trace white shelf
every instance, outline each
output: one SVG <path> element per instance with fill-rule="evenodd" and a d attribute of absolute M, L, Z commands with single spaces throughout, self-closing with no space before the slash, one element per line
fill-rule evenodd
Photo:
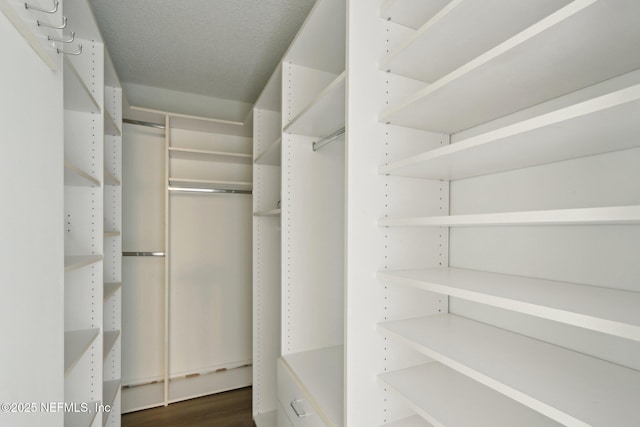
<path fill-rule="evenodd" d="M 121 232 L 119 231 L 105 231 L 104 234 L 104 238 L 117 237 L 121 235 Z"/>
<path fill-rule="evenodd" d="M 101 185 L 100 181 L 70 162 L 66 160 L 64 162 L 64 182 L 65 186 L 99 187 Z"/>
<path fill-rule="evenodd" d="M 65 256 L 64 263 L 64 269 L 65 273 L 75 270 L 94 263 L 98 262 L 102 259 L 102 255 L 89 255 L 85 256 Z"/>
<path fill-rule="evenodd" d="M 389 284 L 415 287 L 423 290 L 445 294 L 460 298 L 548 319 L 621 337 L 640 341 L 640 293 L 629 291 L 501 274 L 454 268 L 436 268 L 434 269 L 378 272 L 378 279 Z"/>
<path fill-rule="evenodd" d="M 64 413 L 64 427 L 91 427 L 95 418 L 97 414 L 95 407 L 100 403 L 96 401 L 97 402 L 88 402 L 88 407 L 89 411 L 85 412 L 77 411 L 79 412 L 73 412 L 69 411 Z"/>
<path fill-rule="evenodd" d="M 216 189 L 222 189 L 237 190 L 250 191 L 252 187 L 252 182 L 226 181 L 207 180 L 183 178 L 169 178 L 169 183 L 171 187 L 179 188 Z"/>
<path fill-rule="evenodd" d="M 342 425 L 343 415 L 343 366 L 344 350 L 342 345 L 286 355 L 282 357 L 298 380 L 317 403 L 325 417 L 329 419 L 335 425 Z"/>
<path fill-rule="evenodd" d="M 94 329 L 70 331 L 65 331 L 64 336 L 64 375 L 66 376 L 71 370 L 82 356 L 92 344 L 99 333 L 99 329 Z"/>
<path fill-rule="evenodd" d="M 257 414 L 254 419 L 255 425 L 257 427 L 277 427 L 277 411 L 275 410 L 273 411 Z"/>
<path fill-rule="evenodd" d="M 248 154 L 221 152 L 193 149 L 169 147 L 169 156 L 176 159 L 197 160 L 204 161 L 219 162 L 242 163 L 251 164 L 252 155 Z"/>
<path fill-rule="evenodd" d="M 605 225 L 640 224 L 640 206 L 622 206 L 620 207 L 609 207 L 566 209 L 512 212 L 442 216 L 380 219 L 378 223 L 381 226 L 444 226 L 448 227 L 467 226 L 498 226 L 521 225 Z"/>
<path fill-rule="evenodd" d="M 379 324 L 379 328 L 384 334 L 397 339 L 413 348 L 463 374 L 565 425 L 630 427 L 640 425 L 640 413 L 637 409 L 637 404 L 640 400 L 640 372 L 524 336 L 450 314 L 446 314 Z"/>
<path fill-rule="evenodd" d="M 333 81 L 314 99 L 284 127 L 283 132 L 290 134 L 296 134 L 319 137 L 325 137 L 344 127 L 345 123 L 345 72 L 343 72 Z"/>
<path fill-rule="evenodd" d="M 254 212 L 254 216 L 259 217 L 279 217 L 281 214 L 281 209 L 277 208 L 279 209 L 274 209 L 266 211 L 260 211 Z"/>
<path fill-rule="evenodd" d="M 452 0 L 433 0 L 429 1 L 421 0 L 385 0 L 380 9 L 380 14 L 381 18 L 412 28 L 416 29 L 420 27 L 429 20 Z"/>
<path fill-rule="evenodd" d="M 511 0 L 486 0 L 479 2 L 472 0 L 464 0 L 451 2 L 415 32 L 392 51 L 384 57 L 380 65 L 380 69 L 426 82 L 434 82 L 481 54 L 501 43 L 569 3 L 571 0 L 527 0 L 515 2 Z"/>
<path fill-rule="evenodd" d="M 403 419 L 388 423 L 384 424 L 384 427 L 434 427 L 433 425 L 418 415 L 414 415 Z"/>
<path fill-rule="evenodd" d="M 116 397 L 120 389 L 120 380 L 113 380 L 109 381 L 105 381 L 103 384 L 103 405 L 113 407 Z M 107 424 L 111 412 L 104 412 L 103 415 L 103 426 Z"/>
<path fill-rule="evenodd" d="M 640 14 L 640 3 L 634 0 L 619 0 L 613 8 L 609 1 L 577 0 L 524 31 L 474 59 L 428 86 L 382 112 L 379 120 L 397 125 L 446 133 L 454 133 L 628 72 L 640 68 L 640 56 L 627 54 L 635 51 L 640 32 L 636 17 Z"/>
<path fill-rule="evenodd" d="M 278 136 L 278 139 L 271 144 L 255 159 L 254 163 L 262 165 L 272 165 L 279 166 L 281 163 L 281 156 L 282 138 Z"/>
<path fill-rule="evenodd" d="M 108 331 L 104 332 L 103 337 L 103 355 L 105 359 L 106 359 L 116 343 L 120 335 L 119 329 L 114 331 Z"/>
<path fill-rule="evenodd" d="M 116 122 L 106 108 L 104 111 L 104 131 L 105 135 L 117 136 L 121 136 L 121 130 L 116 123 Z"/>
<path fill-rule="evenodd" d="M 527 167 L 640 146 L 640 140 L 635 137 L 640 131 L 640 85 L 635 85 L 624 89 L 601 96 L 502 128 L 462 140 L 455 143 L 388 164 L 379 168 L 380 173 L 432 179 L 454 180 Z"/>
<path fill-rule="evenodd" d="M 68 110 L 95 113 L 100 113 L 101 109 L 97 101 L 90 91 L 77 70 L 70 60 L 64 57 L 64 99 L 64 108 Z"/>
<path fill-rule="evenodd" d="M 105 168 L 104 172 L 104 176 L 105 184 L 108 185 L 115 186 L 119 186 L 121 185 L 121 181 L 107 170 Z"/>
<path fill-rule="evenodd" d="M 104 286 L 104 300 L 106 301 L 118 291 L 121 287 L 121 283 L 119 282 L 117 283 L 105 283 Z"/>
<path fill-rule="evenodd" d="M 380 381 L 400 395 L 414 411 L 429 421 L 422 424 L 398 424 L 413 426 L 431 426 L 429 422 L 437 426 L 505 426 L 530 427 L 557 426 L 561 425 L 493 390 L 439 363 L 433 362 L 426 364 L 385 374 L 379 376 Z"/>
<path fill-rule="evenodd" d="M 152 109 L 134 106 L 130 106 L 130 110 L 139 117 L 157 117 L 153 120 L 163 120 L 165 116 L 169 115 L 170 124 L 171 128 L 199 131 L 249 137 L 252 135 L 252 122 L 250 119 L 243 122 L 206 117 L 183 114 Z"/>

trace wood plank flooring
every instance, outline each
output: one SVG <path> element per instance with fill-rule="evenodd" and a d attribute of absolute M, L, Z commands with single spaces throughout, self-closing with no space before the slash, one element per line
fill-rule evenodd
<path fill-rule="evenodd" d="M 189 400 L 182 402 L 170 404 L 169 406 L 150 409 L 122 415 L 121 427 L 238 427 L 254 427 L 251 408 L 252 404 L 252 391 L 251 387 L 240 389 Z"/>

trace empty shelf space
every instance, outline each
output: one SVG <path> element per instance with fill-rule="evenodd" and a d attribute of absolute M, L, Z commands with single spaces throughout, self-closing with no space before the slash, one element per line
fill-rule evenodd
<path fill-rule="evenodd" d="M 345 71 L 332 82 L 308 105 L 285 126 L 283 130 L 285 133 L 319 137 L 325 137 L 344 127 L 345 123 Z"/>
<path fill-rule="evenodd" d="M 81 168 L 66 160 L 64 162 L 64 182 L 65 186 L 74 186 L 97 187 L 101 185 L 100 181 L 92 176 L 87 172 L 83 171 Z"/>
<path fill-rule="evenodd" d="M 195 160 L 217 162 L 243 163 L 247 164 L 251 164 L 252 155 L 250 154 L 223 152 L 183 148 L 169 147 L 169 154 L 170 158 L 178 159 Z"/>
<path fill-rule="evenodd" d="M 524 336 L 450 314 L 445 314 L 406 320 L 381 323 L 379 328 L 383 334 L 396 339 L 449 367 L 565 425 L 604 426 L 640 426 L 640 414 L 637 410 L 637 403 L 640 399 L 640 372 Z"/>
<path fill-rule="evenodd" d="M 400 395 L 414 411 L 430 422 L 398 424 L 398 426 L 470 426 L 510 426 L 527 427 L 560 426 L 556 422 L 461 374 L 437 362 L 427 364 L 380 375 L 379 380 L 385 385 Z"/>
<path fill-rule="evenodd" d="M 416 29 L 420 27 L 429 20 L 452 0 L 435 0 L 431 1 L 417 0 L 385 0 L 382 5 L 380 11 L 380 16 L 384 19 L 412 28 Z"/>
<path fill-rule="evenodd" d="M 437 268 L 423 270 L 383 271 L 378 273 L 378 279 L 387 284 L 408 286 L 452 296 L 577 326 L 621 337 L 640 341 L 640 293 L 636 292 L 548 280 L 454 268 Z"/>
<path fill-rule="evenodd" d="M 105 108 L 104 113 L 104 131 L 105 135 L 117 136 L 121 136 L 121 130 L 118 126 L 116 122 L 109 112 Z"/>
<path fill-rule="evenodd" d="M 183 178 L 169 178 L 170 189 L 172 187 L 179 190 L 190 189 L 211 190 L 218 189 L 234 190 L 245 191 L 250 191 L 252 187 L 252 182 L 227 181 L 207 180 Z"/>
<path fill-rule="evenodd" d="M 515 2 L 508 0 L 486 0 L 482 2 L 471 0 L 463 0 L 451 2 L 390 53 L 383 58 L 379 68 L 390 72 L 426 82 L 434 82 L 483 53 L 529 27 L 567 4 L 571 0 L 527 0 Z"/>
<path fill-rule="evenodd" d="M 640 58 L 626 53 L 633 51 L 640 36 L 640 29 L 635 18 L 640 12 L 640 3 L 634 0 L 621 0 L 612 5 L 612 0 L 575 1 L 434 82 L 406 99 L 384 110 L 379 120 L 397 125 L 446 133 L 452 133 L 478 125 L 639 68 Z M 551 69 L 547 64 L 555 64 Z"/>
<path fill-rule="evenodd" d="M 449 227 L 466 226 L 506 226 L 529 225 L 607 225 L 640 224 L 640 206 L 622 206 L 620 207 L 606 207 L 548 210 L 496 213 L 422 217 L 396 218 L 379 219 L 379 226 L 445 226 Z"/>
<path fill-rule="evenodd" d="M 380 167 L 379 173 L 433 179 L 455 180 L 576 158 L 635 147 L 640 143 L 634 136 L 640 134 L 640 122 L 636 119 L 640 114 L 640 85 L 635 85 L 511 125 L 459 141 L 453 144 L 415 155 Z"/>
<path fill-rule="evenodd" d="M 117 394 L 120 389 L 120 379 L 105 381 L 103 384 L 103 405 L 107 405 L 111 406 L 114 404 Z"/>
<path fill-rule="evenodd" d="M 344 351 L 342 346 L 335 346 L 315 350 L 285 355 L 282 357 L 299 381 L 305 388 L 309 395 L 313 397 L 324 414 L 335 425 L 341 425 L 343 418 L 343 365 Z"/>
<path fill-rule="evenodd" d="M 104 232 L 104 236 L 105 238 L 114 237 L 118 237 L 122 234 L 121 233 L 120 231 L 106 231 Z"/>
<path fill-rule="evenodd" d="M 116 343 L 120 335 L 120 330 L 114 331 L 108 331 L 104 332 L 103 341 L 104 341 L 103 346 L 103 355 L 105 359 L 106 359 Z"/>
<path fill-rule="evenodd" d="M 91 427 L 96 416 L 98 412 L 94 410 L 100 402 L 88 402 L 88 412 L 83 412 L 80 410 L 76 412 L 70 411 L 64 411 L 64 427 Z M 75 403 L 73 402 L 67 402 L 70 403 Z"/>
<path fill-rule="evenodd" d="M 254 163 L 261 165 L 272 165 L 279 166 L 281 163 L 281 156 L 282 138 L 280 137 L 271 144 L 255 159 Z"/>
<path fill-rule="evenodd" d="M 65 56 L 64 61 L 64 108 L 68 110 L 95 113 L 100 113 L 100 106 L 73 64 Z"/>
<path fill-rule="evenodd" d="M 119 282 L 117 283 L 105 283 L 104 286 L 104 300 L 106 301 L 118 291 L 121 287 L 121 283 Z"/>
<path fill-rule="evenodd" d="M 66 331 L 64 334 L 64 374 L 67 375 L 92 344 L 99 333 L 99 329 L 94 329 L 70 331 Z"/>
<path fill-rule="evenodd" d="M 258 211 L 254 213 L 254 216 L 259 217 L 279 217 L 281 214 L 281 210 L 279 207 L 278 209 L 274 209 L 265 211 Z"/>
<path fill-rule="evenodd" d="M 100 261 L 102 260 L 102 255 L 89 255 L 85 256 L 65 256 L 64 263 L 64 271 L 69 272 Z"/>
<path fill-rule="evenodd" d="M 108 185 L 115 186 L 119 186 L 121 185 L 121 181 L 119 179 L 106 169 L 104 171 L 104 176 L 105 184 Z"/>

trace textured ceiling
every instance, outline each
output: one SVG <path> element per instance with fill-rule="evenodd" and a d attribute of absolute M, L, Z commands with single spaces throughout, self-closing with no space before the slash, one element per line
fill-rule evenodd
<path fill-rule="evenodd" d="M 232 100 L 253 103 L 316 0 L 89 0 L 121 81 Z"/>

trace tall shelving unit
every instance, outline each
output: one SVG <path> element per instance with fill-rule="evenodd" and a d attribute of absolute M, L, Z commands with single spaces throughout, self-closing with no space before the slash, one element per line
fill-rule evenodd
<path fill-rule="evenodd" d="M 639 421 L 635 403 L 640 397 L 639 321 L 639 216 L 637 103 L 640 59 L 633 53 L 640 37 L 637 23 L 638 5 L 633 1 L 493 2 L 405 2 L 389 0 L 379 5 L 364 0 L 349 2 L 347 105 L 347 248 L 345 424 L 350 426 L 515 425 L 636 425 Z"/>

